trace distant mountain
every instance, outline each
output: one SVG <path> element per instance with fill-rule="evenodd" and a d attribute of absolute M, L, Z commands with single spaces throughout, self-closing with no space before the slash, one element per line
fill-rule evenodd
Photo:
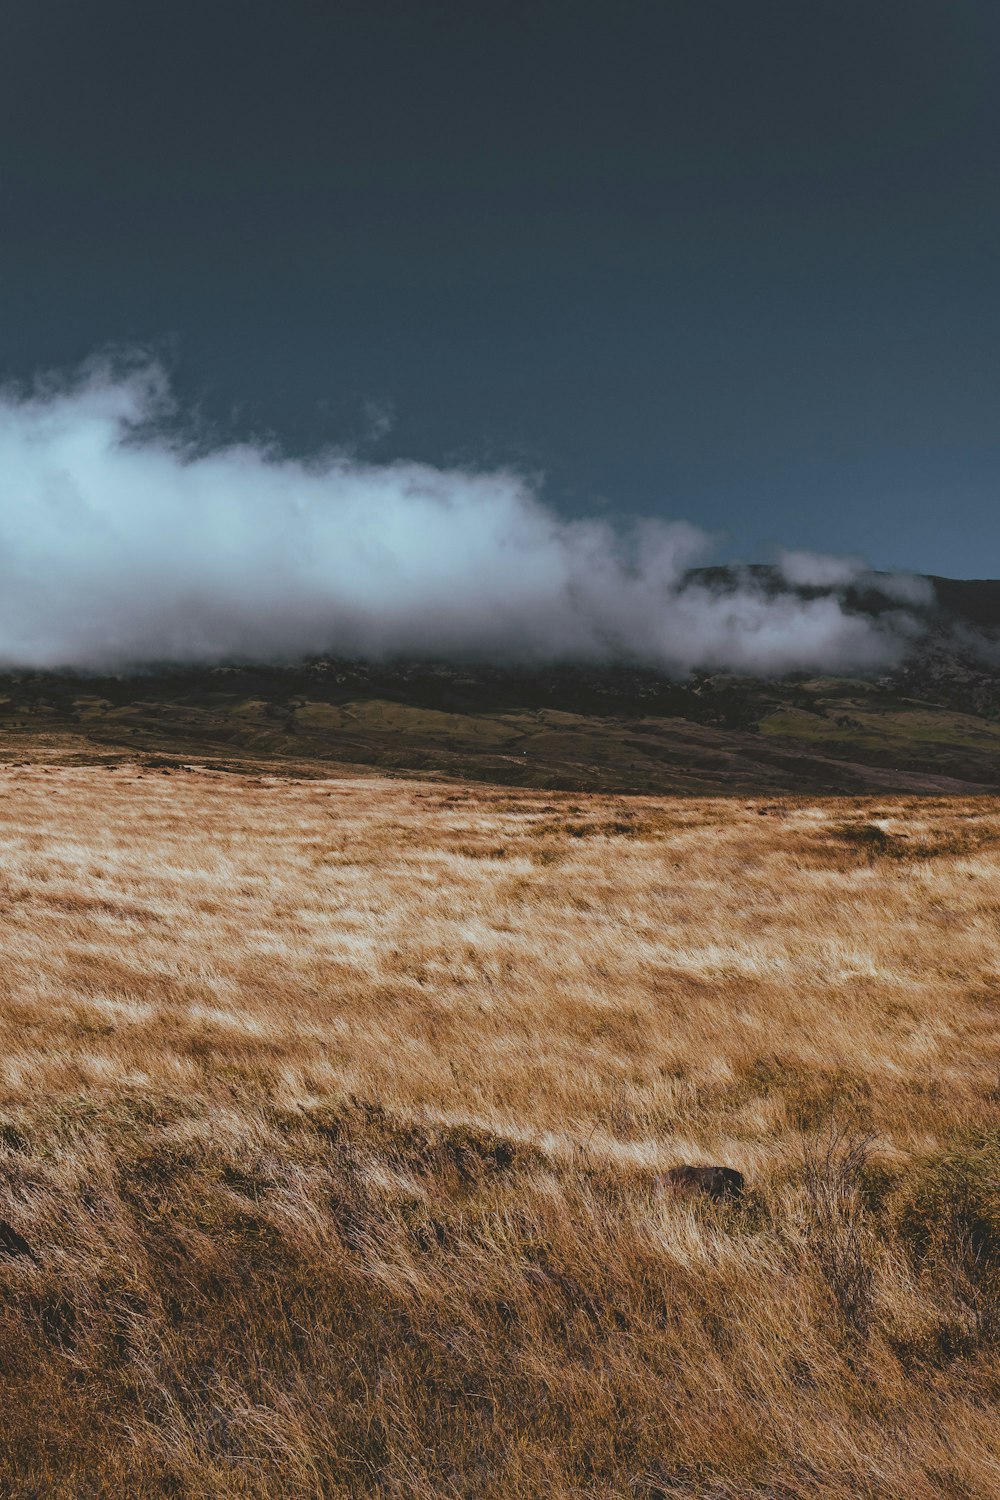
<path fill-rule="evenodd" d="M 929 623 L 961 625 L 977 630 L 1000 631 L 1000 579 L 953 579 L 935 575 L 916 575 L 918 580 L 930 585 L 928 604 L 908 602 L 905 607 Z M 770 594 L 793 592 L 805 597 L 814 597 L 834 592 L 829 586 L 791 585 L 775 565 L 750 564 L 738 567 L 721 566 L 692 569 L 687 576 L 691 581 L 704 583 L 717 589 L 736 588 L 748 577 L 759 588 Z M 872 571 L 860 574 L 857 581 L 837 590 L 848 608 L 876 616 L 888 609 L 900 609 L 899 574 Z"/>
<path fill-rule="evenodd" d="M 240 665 L 103 678 L 22 672 L 0 678 L 0 755 L 7 759 L 205 761 L 230 770 L 273 769 L 311 776 L 362 768 L 559 789 L 732 794 L 1000 791 L 1000 581 L 933 578 L 932 602 L 918 607 L 922 634 L 904 664 L 870 679 L 797 675 L 773 680 L 704 672 L 679 683 L 652 670 L 632 666 L 513 668 L 422 662 L 368 663 L 327 659 L 290 667 Z M 850 608 L 876 614 L 893 601 L 869 574 L 862 589 L 841 593 Z M 700 570 L 697 579 L 723 590 L 736 575 L 731 569 Z M 760 587 L 787 588 L 775 570 L 756 569 Z"/>
<path fill-rule="evenodd" d="M 987 579 L 959 580 L 931 575 L 929 580 L 933 586 L 939 607 L 943 613 L 951 618 L 982 629 L 1000 629 L 1000 581 Z"/>

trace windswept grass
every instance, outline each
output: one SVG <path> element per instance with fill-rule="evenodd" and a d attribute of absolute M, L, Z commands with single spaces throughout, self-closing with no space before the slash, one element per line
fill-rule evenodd
<path fill-rule="evenodd" d="M 703 1497 L 708 1500 L 1000 1495 L 1000 1127 L 1000 803 L 985 799 L 741 802 L 568 795 L 367 779 L 298 782 L 170 769 L 23 766 L 0 772 L 3 1035 L 0 1070 L 0 1495 L 27 1496 Z M 656 1172 L 681 1162 L 722 1162 L 745 1173 L 750 1191 L 739 1206 L 658 1193 Z"/>

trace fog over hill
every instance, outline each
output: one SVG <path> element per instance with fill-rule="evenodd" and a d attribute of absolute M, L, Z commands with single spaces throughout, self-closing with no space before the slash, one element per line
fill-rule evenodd
<path fill-rule="evenodd" d="M 767 677 L 796 671 L 871 674 L 901 666 L 933 622 L 966 616 L 964 629 L 996 623 L 989 588 L 867 570 L 862 559 L 784 551 L 772 567 L 697 568 L 713 540 L 686 522 L 638 518 L 627 524 L 565 519 L 544 504 L 530 478 L 510 470 L 437 469 L 417 462 L 372 463 L 341 449 L 292 460 L 265 443 L 221 446 L 180 437 L 167 377 L 157 363 L 133 359 L 103 362 L 0 395 L 0 663 L 9 671 L 32 669 L 125 672 L 156 664 L 288 663 L 325 655 L 385 661 L 403 657 L 532 666 L 554 663 L 625 663 L 674 675 L 721 670 Z"/>
<path fill-rule="evenodd" d="M 695 670 L 682 676 L 628 661 L 503 663 L 408 656 L 379 661 L 328 655 L 296 663 L 194 663 L 129 672 L 19 670 L 0 677 L 0 760 L 146 762 L 173 771 L 193 762 L 220 770 L 322 777 L 366 769 L 408 775 L 585 791 L 739 794 L 994 791 L 1000 787 L 1000 682 L 988 628 L 997 587 L 937 581 L 929 585 L 934 600 L 912 608 L 910 649 L 896 665 L 855 675 L 797 672 L 769 676 Z M 772 571 L 744 579 L 728 574 L 689 585 L 720 599 L 753 588 L 762 600 L 789 586 Z M 862 621 L 896 613 L 896 602 L 876 588 L 877 579 L 856 599 L 841 602 Z M 953 606 L 969 599 L 966 618 Z"/>

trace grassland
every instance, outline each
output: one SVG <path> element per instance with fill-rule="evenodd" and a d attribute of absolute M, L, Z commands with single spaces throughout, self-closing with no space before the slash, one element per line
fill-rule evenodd
<path fill-rule="evenodd" d="M 35 764 L 0 769 L 3 1046 L 0 1065 L 0 1494 L 12 1497 L 702 1497 L 706 1500 L 985 1497 L 1000 1494 L 1000 1131 L 1000 801 L 988 798 L 682 799 L 569 794 L 357 776 L 308 780 L 132 765 Z M 676 1162 L 720 1162 L 743 1171 L 750 1191 L 738 1206 L 661 1193 L 655 1175 Z"/>

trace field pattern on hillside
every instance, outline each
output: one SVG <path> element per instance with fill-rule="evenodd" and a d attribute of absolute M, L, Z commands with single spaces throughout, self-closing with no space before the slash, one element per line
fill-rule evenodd
<path fill-rule="evenodd" d="M 984 798 L 778 800 L 631 798 L 364 778 L 303 781 L 125 764 L 116 767 L 10 766 L 0 771 L 2 958 L 0 1146 L 0 1492 L 11 1495 L 428 1496 L 978 1497 L 999 1493 L 1000 1294 L 1000 801 Z M 746 1174 L 746 1200 L 728 1205 L 663 1193 L 656 1174 L 680 1162 L 722 1162 Z"/>

